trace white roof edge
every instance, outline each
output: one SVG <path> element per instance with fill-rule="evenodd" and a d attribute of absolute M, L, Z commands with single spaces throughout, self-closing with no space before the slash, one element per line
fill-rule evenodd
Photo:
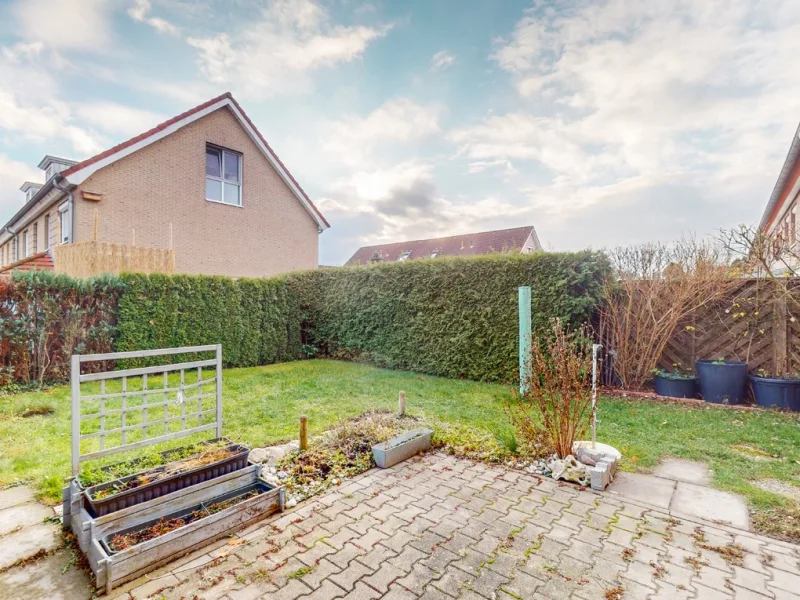
<path fill-rule="evenodd" d="M 206 107 L 135 143 L 128 146 L 65 177 L 68 182 L 73 185 L 78 185 L 82 183 L 97 171 L 145 147 L 170 135 L 185 126 L 194 122 L 223 107 L 228 107 L 251 139 L 261 151 L 295 196 L 314 219 L 321 231 L 329 227 L 298 188 L 278 159 L 262 141 L 259 136 L 249 124 L 235 104 L 230 98 L 225 97 L 213 104 Z"/>

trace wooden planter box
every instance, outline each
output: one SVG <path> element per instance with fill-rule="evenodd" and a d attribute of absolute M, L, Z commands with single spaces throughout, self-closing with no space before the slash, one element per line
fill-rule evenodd
<path fill-rule="evenodd" d="M 184 472 L 100 499 L 93 498 L 97 493 L 108 488 L 134 479 L 145 473 L 157 473 L 164 470 L 166 466 L 159 467 L 112 481 L 106 482 L 87 488 L 84 493 L 84 506 L 93 517 L 100 517 L 168 494 L 199 483 L 219 477 L 228 473 L 242 469 L 247 466 L 248 448 L 239 444 L 231 443 L 228 448 L 236 453 L 227 458 Z"/>
<path fill-rule="evenodd" d="M 429 429 L 418 429 L 394 437 L 387 441 L 372 447 L 373 456 L 378 467 L 383 468 L 388 468 L 392 466 L 431 448 L 431 438 L 433 431 Z"/>
<path fill-rule="evenodd" d="M 116 587 L 248 525 L 283 510 L 284 492 L 282 487 L 274 488 L 260 478 L 258 465 L 225 476 L 220 483 L 206 482 L 193 488 L 189 488 L 89 521 L 86 525 L 89 564 L 96 577 L 96 585 L 109 592 Z M 116 552 L 110 549 L 109 542 L 115 535 L 145 528 L 160 520 L 190 514 L 208 505 L 247 493 L 254 489 L 261 490 L 260 494 L 221 511 L 195 520 L 168 533 Z"/>

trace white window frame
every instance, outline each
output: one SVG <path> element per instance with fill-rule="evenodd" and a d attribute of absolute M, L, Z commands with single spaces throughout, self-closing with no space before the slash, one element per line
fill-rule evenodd
<path fill-rule="evenodd" d="M 402 253 L 401 254 L 397 259 L 396 261 L 399 262 L 408 260 L 412 252 L 411 251 L 407 251 Z"/>
<path fill-rule="evenodd" d="M 59 206 L 58 210 L 59 214 L 59 230 L 60 228 L 59 244 L 68 243 L 72 241 L 72 224 L 71 205 L 68 201 Z M 66 228 L 64 225 L 66 222 Z"/>
<path fill-rule="evenodd" d="M 29 255 L 29 230 L 25 229 L 22 233 L 22 244 L 23 248 L 22 253 L 22 258 L 27 258 Z"/>
<path fill-rule="evenodd" d="M 221 176 L 217 177 L 211 176 L 205 173 L 205 180 L 219 181 L 221 186 L 221 200 L 217 200 L 206 197 L 206 201 L 229 206 L 239 207 L 243 207 L 243 155 L 244 154 L 208 143 L 206 145 L 206 153 L 210 150 L 219 152 L 220 158 L 220 168 Z M 234 184 L 239 187 L 238 203 L 225 202 L 225 184 L 234 185 L 233 182 L 224 179 L 225 173 L 225 153 L 238 156 L 238 183 Z"/>

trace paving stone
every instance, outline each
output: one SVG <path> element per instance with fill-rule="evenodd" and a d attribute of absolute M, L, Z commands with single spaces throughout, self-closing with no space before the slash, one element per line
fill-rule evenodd
<path fill-rule="evenodd" d="M 90 583 L 85 572 L 73 566 L 68 568 L 62 574 L 62 568 L 69 566 L 70 556 L 66 550 L 60 550 L 54 554 L 27 566 L 11 569 L 0 574 L 0 598 L 11 600 L 72 600 L 76 598 L 86 598 Z"/>
<path fill-rule="evenodd" d="M 0 491 L 0 510 L 25 503 L 36 503 L 35 495 L 32 489 L 26 486 L 16 486 Z"/>
<path fill-rule="evenodd" d="M 675 482 L 650 475 L 636 473 L 618 472 L 613 483 L 607 488 L 608 492 L 619 496 L 665 509 L 669 508 L 675 486 Z"/>
<path fill-rule="evenodd" d="M 771 581 L 767 584 L 770 589 L 782 590 L 796 594 L 800 593 L 800 576 L 781 570 L 769 567 L 767 568 L 771 575 Z"/>
<path fill-rule="evenodd" d="M 728 589 L 724 590 L 719 590 L 707 587 L 701 584 L 695 584 L 696 593 L 696 597 L 703 600 L 716 600 L 729 599 L 733 597 L 733 591 Z"/>
<path fill-rule="evenodd" d="M 345 597 L 349 600 L 370 600 L 380 598 L 381 594 L 377 591 L 371 588 L 362 582 L 358 582 L 352 592 L 348 593 Z"/>
<path fill-rule="evenodd" d="M 670 512 L 676 515 L 683 516 L 698 517 L 705 520 L 717 522 L 727 522 L 740 529 L 748 530 L 750 525 L 749 512 L 745 500 L 738 495 L 688 483 L 678 482 L 670 507 Z"/>
<path fill-rule="evenodd" d="M 685 482 L 705 486 L 710 485 L 711 481 L 708 465 L 702 462 L 672 458 L 666 459 L 653 471 L 653 475 L 659 477 L 666 479 Z"/>
<path fill-rule="evenodd" d="M 0 570 L 20 561 L 34 555 L 40 551 L 50 552 L 58 548 L 61 544 L 60 540 L 57 534 L 57 529 L 54 525 L 42 523 L 25 527 L 19 531 L 0 539 Z"/>
<path fill-rule="evenodd" d="M 390 585 L 405 575 L 404 571 L 394 566 L 388 564 L 384 564 L 374 573 L 364 578 L 363 582 L 369 586 L 383 593 L 387 592 Z"/>
<path fill-rule="evenodd" d="M 27 503 L 19 504 L 0 510 L 0 536 L 4 536 L 13 531 L 25 527 L 43 523 L 44 519 L 53 516 L 53 510 L 43 504 L 27 502 Z"/>

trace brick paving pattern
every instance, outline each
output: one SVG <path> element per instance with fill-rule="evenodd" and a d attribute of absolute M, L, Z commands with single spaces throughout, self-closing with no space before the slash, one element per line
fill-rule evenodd
<path fill-rule="evenodd" d="M 152 598 L 206 600 L 303 599 L 382 599 L 469 600 L 637 598 L 648 599 L 800 599 L 800 552 L 797 547 L 721 525 L 674 519 L 655 508 L 517 472 L 433 453 L 384 471 L 372 470 L 333 490 L 182 559 L 113 593 L 121 600 Z"/>

